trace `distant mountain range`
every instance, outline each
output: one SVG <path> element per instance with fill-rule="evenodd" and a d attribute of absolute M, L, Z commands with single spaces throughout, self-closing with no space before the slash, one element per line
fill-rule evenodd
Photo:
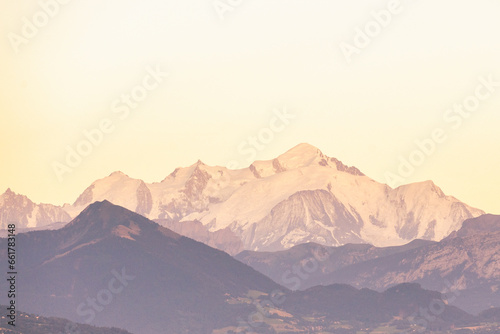
<path fill-rule="evenodd" d="M 116 172 L 91 184 L 74 203 L 60 207 L 47 204 L 34 204 L 24 196 L 14 194 L 10 189 L 0 197 L 0 228 L 11 222 L 17 222 L 19 228 L 44 226 L 58 222 L 68 222 L 93 202 L 106 200 L 126 208 L 195 239 L 233 254 L 246 250 L 274 251 L 287 249 L 306 242 L 313 242 L 329 246 L 338 246 L 350 243 L 367 243 L 382 247 L 404 244 L 415 239 L 421 239 L 438 241 L 459 229 L 463 220 L 481 215 L 483 211 L 471 207 L 444 193 L 430 181 L 401 186 L 395 189 L 370 179 L 356 168 L 347 166 L 338 160 L 324 155 L 319 149 L 307 144 L 301 144 L 274 159 L 267 161 L 256 161 L 247 168 L 236 170 L 208 166 L 199 161 L 188 168 L 178 168 L 161 182 L 149 183 L 131 178 L 120 172 Z"/>
<path fill-rule="evenodd" d="M 257 333 L 327 333 L 356 333 L 363 329 L 390 328 L 392 333 L 414 333 L 423 326 L 438 333 L 473 325 L 482 328 L 499 328 L 493 323 L 483 325 L 482 320 L 444 302 L 440 293 L 425 290 L 416 284 L 402 284 L 383 292 L 356 288 L 340 284 L 313 287 L 305 291 L 291 291 L 223 252 L 182 236 L 124 208 L 103 201 L 91 204 L 66 226 L 57 230 L 37 231 L 19 234 L 16 243 L 19 250 L 17 269 L 20 273 L 17 284 L 20 294 L 17 301 L 19 309 L 45 316 L 55 316 L 99 326 L 120 327 L 134 333 L 148 334 L 171 333 L 213 333 L 228 334 L 243 331 Z M 0 239 L 0 267 L 7 268 L 7 239 Z M 422 310 L 430 311 L 437 302 L 441 311 L 432 315 L 433 319 L 422 326 Z M 491 310 L 487 315 L 493 322 L 497 313 Z M 1 280 L 0 289 L 6 291 L 8 282 Z M 1 294 L 0 303 L 6 304 L 6 296 Z"/>
<path fill-rule="evenodd" d="M 58 222 L 67 222 L 71 220 L 70 216 L 63 208 L 49 204 L 36 204 L 24 195 L 15 194 L 9 187 L 0 197 L 0 229 L 5 229 L 8 224 L 15 223 L 18 228 L 30 228 L 43 227 L 50 224 Z"/>
<path fill-rule="evenodd" d="M 369 245 L 346 245 L 339 247 L 326 247 L 316 244 L 303 244 L 284 251 L 276 252 L 259 252 L 245 251 L 237 255 L 237 259 L 247 264 L 281 284 L 293 289 L 304 289 L 317 285 L 327 285 L 335 283 L 347 283 L 359 288 L 368 288 L 381 291 L 398 284 L 408 282 L 417 282 L 427 289 L 447 292 L 451 303 L 469 312 L 476 313 L 490 307 L 500 307 L 500 216 L 484 215 L 477 218 L 466 220 L 461 229 L 439 242 L 416 240 L 404 246 L 379 248 Z M 314 266 L 318 267 L 308 272 L 303 270 Z M 301 272 L 308 277 L 299 280 Z"/>

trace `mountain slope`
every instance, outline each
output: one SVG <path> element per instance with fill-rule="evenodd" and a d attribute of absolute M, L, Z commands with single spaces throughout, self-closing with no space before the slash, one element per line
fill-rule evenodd
<path fill-rule="evenodd" d="M 211 204 L 206 211 L 194 212 L 183 220 L 199 220 L 213 231 L 228 227 L 241 237 L 245 249 L 258 250 L 274 250 L 285 249 L 300 243 L 311 242 L 336 246 L 351 242 L 365 242 L 380 246 L 403 244 L 416 238 L 440 240 L 459 227 L 463 220 L 479 215 L 482 211 L 471 208 L 452 197 L 446 195 L 430 181 L 403 186 L 394 189 L 376 182 L 352 167 L 347 167 L 334 158 L 327 157 L 316 148 L 306 144 L 302 144 L 271 161 L 257 162 L 249 166 L 258 180 L 243 184 L 226 201 Z"/>
<path fill-rule="evenodd" d="M 244 297 L 250 289 L 269 292 L 280 287 L 269 279 L 245 265 L 233 259 L 225 253 L 179 235 L 137 214 L 105 201 L 92 204 L 64 228 L 53 231 L 38 231 L 17 235 L 17 244 L 22 253 L 18 259 L 18 287 L 22 292 L 17 300 L 19 307 L 29 312 L 66 318 L 78 322 L 89 322 L 96 325 L 121 327 L 136 333 L 179 333 L 187 330 L 191 333 L 205 333 L 215 328 L 237 323 L 237 314 L 251 311 L 248 305 L 229 305 L 226 299 Z M 6 239 L 0 239 L 2 265 L 6 265 Z M 2 282 L 0 286 L 4 292 L 6 283 Z"/>

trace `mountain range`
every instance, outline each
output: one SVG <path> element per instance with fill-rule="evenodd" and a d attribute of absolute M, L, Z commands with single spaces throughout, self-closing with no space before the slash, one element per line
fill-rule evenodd
<path fill-rule="evenodd" d="M 16 247 L 21 250 L 17 263 L 19 295 L 17 305 L 25 311 L 51 317 L 60 317 L 76 322 L 102 326 L 123 328 L 133 333 L 149 334 L 170 333 L 214 333 L 227 334 L 239 332 L 266 333 L 351 333 L 389 327 L 392 333 L 414 333 L 423 327 L 441 333 L 469 326 L 485 329 L 488 334 L 496 324 L 492 323 L 485 324 L 483 318 L 473 316 L 453 306 L 447 305 L 439 292 L 424 290 L 417 284 L 400 284 L 382 292 L 357 288 L 343 284 L 313 287 L 304 291 L 291 291 L 262 274 L 221 251 L 180 235 L 138 214 L 106 201 L 92 203 L 62 229 L 27 232 L 17 235 Z M 7 239 L 0 239 L 0 266 L 7 267 Z M 429 312 L 437 302 L 441 311 L 425 321 L 422 310 Z M 491 310 L 484 316 L 494 321 L 499 313 Z M 8 282 L 1 280 L 0 287 L 5 292 Z M 5 296 L 1 294 L 0 303 L 6 304 Z"/>
<path fill-rule="evenodd" d="M 450 303 L 472 313 L 477 313 L 490 307 L 500 307 L 500 216 L 492 215 L 485 215 L 466 220 L 461 229 L 439 242 L 416 240 L 403 246 L 380 248 L 365 244 L 351 244 L 338 247 L 327 247 L 312 243 L 296 246 L 288 250 L 276 252 L 264 252 L 244 251 L 234 257 L 247 264 L 281 284 L 292 289 L 305 289 L 318 285 L 328 285 L 336 283 L 350 284 L 357 288 L 368 288 L 382 291 L 398 284 L 410 282 L 421 284 L 425 289 L 441 291 L 447 295 Z"/>
<path fill-rule="evenodd" d="M 38 228 L 55 223 L 68 222 L 93 202 L 107 200 L 156 221 L 162 225 L 234 255 L 242 250 L 275 251 L 287 249 L 303 243 L 312 242 L 328 246 L 338 246 L 350 243 L 367 243 L 381 247 L 401 245 L 416 239 L 439 241 L 460 228 L 463 221 L 485 213 L 447 195 L 431 181 L 404 185 L 394 189 L 371 179 L 356 168 L 347 166 L 337 159 L 325 155 L 317 148 L 308 144 L 301 144 L 274 159 L 266 161 L 256 161 L 247 168 L 231 170 L 224 167 L 208 166 L 200 161 L 189 167 L 176 169 L 161 182 L 149 183 L 128 176 L 119 171 L 94 182 L 71 204 L 56 206 L 48 204 L 34 204 L 24 196 L 15 194 L 9 189 L 0 196 L 0 228 L 11 222 L 19 223 L 19 228 Z"/>
<path fill-rule="evenodd" d="M 53 223 L 60 222 L 67 222 L 72 219 L 69 214 L 62 208 L 51 204 L 37 204 L 31 201 L 28 197 L 14 193 L 9 187 L 0 197 L 0 229 L 6 229 L 7 225 L 11 223 L 16 223 L 17 227 L 22 228 L 42 228 Z"/>

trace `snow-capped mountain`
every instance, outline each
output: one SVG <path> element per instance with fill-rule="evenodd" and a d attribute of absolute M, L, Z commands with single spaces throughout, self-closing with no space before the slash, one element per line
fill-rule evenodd
<path fill-rule="evenodd" d="M 0 229 L 6 229 L 8 224 L 12 223 L 16 223 L 16 228 L 28 228 L 49 225 L 56 222 L 68 222 L 71 218 L 69 214 L 60 207 L 49 204 L 36 204 L 26 197 L 15 193 L 9 188 L 0 197 Z"/>
<path fill-rule="evenodd" d="M 275 250 L 286 249 L 305 242 L 313 242 L 333 246 L 349 243 L 368 243 L 378 246 L 400 245 L 417 238 L 438 241 L 460 228 L 464 220 L 485 213 L 463 203 L 451 196 L 447 196 L 431 181 L 406 185 L 393 189 L 366 176 L 354 167 L 348 167 L 338 160 L 324 155 L 319 149 L 308 144 L 301 144 L 272 160 L 255 162 L 246 169 L 230 170 L 224 167 L 208 166 L 200 161 L 189 167 L 176 169 L 161 182 L 148 184 L 140 180 L 131 178 L 120 172 L 116 172 L 107 177 L 96 181 L 86 189 L 72 205 L 67 204 L 62 208 L 73 218 L 92 202 L 106 200 L 160 222 L 171 229 L 183 222 L 200 222 L 211 232 L 228 230 L 238 238 L 242 241 L 242 249 L 257 250 Z M 223 240 L 218 239 L 218 244 L 223 244 Z M 196 239 L 197 235 L 187 235 Z"/>
<path fill-rule="evenodd" d="M 227 200 L 210 205 L 208 210 L 191 214 L 183 220 L 199 220 L 213 231 L 228 227 L 242 237 L 244 249 L 265 250 L 278 250 L 306 242 L 334 245 L 356 242 L 365 242 L 380 246 L 398 245 L 417 238 L 439 241 L 453 231 L 459 229 L 463 220 L 480 215 L 483 211 L 475 209 L 444 193 L 430 181 L 406 185 L 394 189 L 374 181 L 355 168 L 346 166 L 334 158 L 326 157 L 317 149 L 309 145 L 301 144 L 274 160 L 254 163 L 250 168 L 256 177 L 254 181 L 242 184 Z"/>

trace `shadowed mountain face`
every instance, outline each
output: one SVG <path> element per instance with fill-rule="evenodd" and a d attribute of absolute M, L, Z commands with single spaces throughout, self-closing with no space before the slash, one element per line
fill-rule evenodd
<path fill-rule="evenodd" d="M 480 234 L 485 234 L 499 232 L 500 230 L 500 216 L 491 214 L 486 214 L 476 218 L 468 219 L 464 221 L 461 229 L 450 234 L 446 239 L 452 239 L 458 237 L 462 238 Z"/>
<path fill-rule="evenodd" d="M 211 247 L 222 250 L 230 254 L 237 254 L 243 250 L 243 244 L 239 237 L 232 231 L 228 228 L 222 229 L 217 231 L 211 232 L 199 221 L 185 221 L 181 222 L 163 219 L 154 219 L 155 222 L 182 235 L 203 243 Z"/>
<path fill-rule="evenodd" d="M 60 230 L 32 232 L 17 236 L 18 259 L 18 286 L 22 292 L 18 298 L 18 307 L 32 313 L 66 318 L 76 322 L 88 322 L 95 325 L 120 327 L 136 333 L 179 333 L 186 329 L 193 333 L 206 333 L 211 329 L 237 322 L 237 314 L 252 311 L 247 305 L 229 305 L 225 300 L 246 295 L 249 290 L 270 292 L 280 286 L 251 268 L 233 259 L 225 253 L 179 235 L 139 215 L 105 201 L 92 204 L 70 223 Z M 0 239 L 2 267 L 6 267 L 6 239 Z M 2 292 L 6 283 L 2 282 Z"/>
<path fill-rule="evenodd" d="M 303 290 L 318 285 L 323 285 L 328 284 L 333 277 L 336 271 L 355 264 L 421 247 L 427 245 L 433 244 L 436 242 L 421 240 L 416 240 L 406 245 L 381 248 L 366 244 L 349 244 L 337 247 L 328 247 L 313 243 L 302 244 L 294 247 L 288 250 L 275 252 L 266 252 L 244 251 L 234 256 L 237 260 L 249 265 L 260 272 L 271 278 L 276 282 L 284 286 L 293 290 Z"/>
<path fill-rule="evenodd" d="M 451 322 L 459 325 L 468 324 L 474 321 L 474 317 L 455 307 L 446 306 L 441 300 L 441 294 L 437 292 L 424 290 L 417 284 L 400 284 L 381 293 L 367 289 L 358 290 L 349 285 L 335 284 L 327 286 L 317 286 L 304 291 L 297 291 L 289 294 L 283 306 L 287 311 L 315 317 L 326 316 L 331 319 L 360 321 L 366 323 L 386 323 L 396 319 L 407 319 L 421 316 L 420 310 L 425 309 L 430 313 L 430 309 L 435 304 L 440 304 L 439 319 L 428 325 L 427 330 L 440 327 L 447 328 L 446 324 Z"/>
<path fill-rule="evenodd" d="M 301 245 L 286 251 L 273 253 L 243 252 L 235 257 L 290 288 L 301 289 L 320 284 L 325 285 L 336 283 L 350 284 L 358 288 L 368 288 L 381 291 L 397 284 L 408 282 L 415 282 L 420 284 L 426 289 L 446 292 L 449 302 L 471 313 L 477 313 L 490 307 L 500 307 L 500 216 L 486 215 L 465 221 L 461 229 L 439 243 L 431 242 L 415 241 L 405 246 L 386 248 L 377 248 L 367 245 L 348 245 L 336 248 L 330 248 L 317 245 Z"/>

